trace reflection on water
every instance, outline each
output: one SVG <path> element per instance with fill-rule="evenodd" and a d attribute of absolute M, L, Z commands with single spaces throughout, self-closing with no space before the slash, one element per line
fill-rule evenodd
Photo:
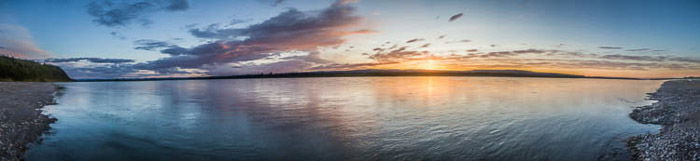
<path fill-rule="evenodd" d="M 34 161 L 76 160 L 80 161 L 103 160 L 161 160 L 165 161 L 186 160 L 443 160 L 595 160 L 614 147 L 624 146 L 621 140 L 629 136 L 655 131 L 656 126 L 638 124 L 627 117 L 631 106 L 646 104 L 645 93 L 654 91 L 661 82 L 653 81 L 587 79 L 456 77 L 359 77 L 353 78 L 245 79 L 241 80 L 200 80 L 132 82 L 88 82 L 63 84 L 67 89 L 56 105 L 47 108 L 47 113 L 59 119 L 53 126 L 53 134 L 45 136 L 45 140 L 28 151 L 27 160 Z"/>

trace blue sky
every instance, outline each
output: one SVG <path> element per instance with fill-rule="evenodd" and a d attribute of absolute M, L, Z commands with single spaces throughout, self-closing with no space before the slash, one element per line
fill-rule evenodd
<path fill-rule="evenodd" d="M 700 1 L 612 1 L 602 0 L 580 1 L 529 0 L 511 1 L 411 0 L 401 1 L 379 0 L 350 1 L 288 0 L 279 1 L 273 0 L 134 0 L 116 1 L 94 0 L 73 1 L 65 0 L 10 0 L 0 2 L 0 31 L 7 34 L 0 35 L 0 54 L 47 61 L 63 67 L 74 78 L 150 77 L 223 75 L 265 72 L 291 72 L 296 71 L 407 68 L 450 70 L 495 69 L 518 69 L 591 75 L 643 77 L 674 77 L 700 74 Z M 90 7 L 101 7 L 101 11 L 125 11 L 135 4 L 147 4 L 144 8 L 133 10 L 123 24 L 106 24 L 95 21 L 100 17 L 90 12 Z M 131 63 L 98 63 L 83 59 L 75 61 L 59 61 L 69 58 L 130 59 Z M 338 12 L 343 20 L 325 20 L 337 15 L 323 15 L 323 11 Z M 169 55 L 162 50 L 176 48 L 187 52 Z M 276 26 L 281 31 L 252 27 L 261 24 Z M 217 46 L 216 50 L 195 50 L 208 46 Z M 143 42 L 151 42 L 148 50 L 134 48 L 147 45 Z M 205 32 L 211 36 L 194 35 L 193 31 Z M 462 16 L 454 21 L 447 20 L 461 12 Z M 405 43 L 412 39 L 424 39 L 415 43 Z M 281 43 L 274 40 L 303 43 L 299 44 Z M 316 27 L 305 24 L 313 21 Z M 177 4 L 180 8 L 167 8 Z"/>

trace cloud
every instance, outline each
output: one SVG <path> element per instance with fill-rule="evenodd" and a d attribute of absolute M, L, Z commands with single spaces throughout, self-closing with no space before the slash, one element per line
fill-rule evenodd
<path fill-rule="evenodd" d="M 314 52 L 310 52 L 308 55 L 302 56 L 294 56 L 282 58 L 285 60 L 300 60 L 306 62 L 310 62 L 318 64 L 324 64 L 333 63 L 333 61 L 321 58 L 320 55 L 321 53 L 316 51 L 312 51 Z"/>
<path fill-rule="evenodd" d="M 571 68 L 599 69 L 627 70 L 639 70 L 662 69 L 699 69 L 693 66 L 688 66 L 676 64 L 651 63 L 633 62 L 621 62 L 605 60 L 571 60 L 567 61 L 556 62 L 552 67 Z"/>
<path fill-rule="evenodd" d="M 700 58 L 669 56 L 645 56 L 616 54 L 606 55 L 602 55 L 572 51 L 544 49 L 530 49 L 484 52 L 479 52 L 475 49 L 464 50 L 463 54 L 455 53 L 448 55 L 432 53 L 425 51 L 414 51 L 408 50 L 405 46 L 391 51 L 383 48 L 374 48 L 375 54 L 365 54 L 376 63 L 335 64 L 320 66 L 313 69 L 341 69 L 345 70 L 353 68 L 358 69 L 370 68 L 383 63 L 395 64 L 426 60 L 439 61 L 441 65 L 450 66 L 454 68 L 544 68 L 571 69 L 595 69 L 618 70 L 652 70 L 661 69 L 684 70 L 696 70 L 700 69 Z"/>
<path fill-rule="evenodd" d="M 145 40 L 137 41 L 138 49 L 147 50 L 163 49 L 160 52 L 173 56 L 149 62 L 135 64 L 133 68 L 145 70 L 166 71 L 171 68 L 178 68 L 191 69 L 206 66 L 218 66 L 229 63 L 238 63 L 263 59 L 281 53 L 293 51 L 304 51 L 312 53 L 304 59 L 297 57 L 292 61 L 303 61 L 313 63 L 329 63 L 319 60 L 314 52 L 320 47 L 329 47 L 341 45 L 347 41 L 343 37 L 351 35 L 371 33 L 370 29 L 358 28 L 363 18 L 353 15 L 356 9 L 351 5 L 352 1 L 337 1 L 329 7 L 317 12 L 313 11 L 305 12 L 294 9 L 290 9 L 260 23 L 243 28 L 224 28 L 217 25 L 210 25 L 202 29 L 194 29 L 188 30 L 193 36 L 208 39 L 213 39 L 215 41 L 190 48 L 184 48 L 164 42 Z M 260 65 L 257 69 L 264 69 Z"/>
<path fill-rule="evenodd" d="M 219 75 L 244 74 L 297 72 L 325 70 L 345 70 L 372 69 L 384 65 L 400 64 L 426 60 L 439 61 L 441 65 L 448 66 L 453 68 L 472 69 L 478 68 L 485 69 L 509 69 L 545 68 L 568 69 L 593 69 L 638 71 L 657 70 L 661 69 L 668 70 L 700 70 L 700 59 L 689 57 L 667 56 L 643 56 L 618 54 L 602 55 L 560 50 L 540 49 L 529 49 L 486 52 L 478 52 L 478 50 L 464 50 L 463 54 L 440 55 L 439 53 L 430 53 L 426 51 L 413 51 L 406 46 L 393 49 L 381 49 L 372 54 L 366 55 L 375 62 L 353 63 L 338 63 L 322 58 L 320 52 L 307 52 L 303 55 L 285 56 L 280 53 L 270 53 L 258 58 L 248 58 L 252 61 L 236 61 L 232 64 L 218 63 L 209 63 L 196 68 L 204 70 L 204 72 L 195 72 L 196 74 Z M 186 74 L 194 73 L 181 70 L 188 68 L 185 64 L 172 68 L 150 68 L 142 65 L 161 63 L 138 63 L 131 65 L 121 65 L 117 71 L 124 71 L 131 72 L 147 70 L 156 72 L 149 75 Z M 183 56 L 176 56 L 172 58 L 183 58 L 183 60 L 170 60 L 174 63 L 163 63 L 166 64 L 176 64 L 176 62 L 188 62 L 193 61 L 184 58 L 202 58 L 190 55 L 198 52 L 193 52 Z M 83 71 L 93 72 L 97 70 L 107 70 L 103 68 L 93 69 L 72 68 L 66 71 Z M 203 50 L 217 51 L 217 47 L 206 47 L 198 50 Z"/>
<path fill-rule="evenodd" d="M 156 50 L 160 50 L 161 53 L 166 54 L 173 56 L 185 55 L 189 53 L 189 49 L 185 48 L 175 45 L 169 43 L 165 41 L 152 40 L 148 39 L 143 39 L 134 41 L 135 46 L 134 49 L 141 50 L 147 50 L 151 51 Z"/>
<path fill-rule="evenodd" d="M 456 20 L 462 17 L 463 15 L 463 13 L 458 13 L 458 14 L 451 16 L 448 21 L 451 22 Z"/>
<path fill-rule="evenodd" d="M 453 41 L 449 41 L 445 42 L 445 44 L 458 43 L 468 43 L 472 41 L 470 40 L 468 40 L 464 39 L 466 40 Z"/>
<path fill-rule="evenodd" d="M 277 6 L 285 2 L 287 0 L 258 0 L 258 1 L 263 3 L 270 4 L 273 6 Z"/>
<path fill-rule="evenodd" d="M 134 41 L 134 44 L 138 46 L 133 49 L 142 50 L 151 50 L 163 48 L 167 48 L 173 46 L 167 42 L 163 41 L 154 40 L 146 39 L 140 39 L 142 40 L 138 40 Z"/>
<path fill-rule="evenodd" d="M 542 68 L 565 69 L 593 69 L 616 70 L 634 70 L 639 71 L 663 69 L 682 70 L 700 70 L 700 65 L 696 64 L 669 63 L 655 62 L 623 62 L 612 60 L 608 60 L 600 59 L 596 60 L 578 59 L 545 58 L 544 58 L 500 58 L 496 59 L 487 59 L 479 61 L 473 61 L 469 63 L 463 63 L 464 60 L 459 60 L 450 62 L 443 64 L 458 68 L 476 68 L 480 69 L 499 68 L 521 69 L 524 68 Z"/>
<path fill-rule="evenodd" d="M 138 72 L 138 70 L 133 68 L 132 66 L 135 61 L 131 59 L 124 59 L 102 58 L 49 58 L 51 59 L 37 60 L 40 62 L 56 65 L 62 68 L 71 78 L 78 79 L 122 78 L 126 75 L 132 74 Z"/>
<path fill-rule="evenodd" d="M 464 50 L 464 54 L 455 53 L 451 51 L 453 54 L 447 56 L 438 54 L 430 53 L 423 51 L 411 51 L 404 47 L 389 51 L 383 48 L 374 48 L 375 54 L 369 54 L 368 57 L 379 62 L 397 62 L 428 59 L 436 60 L 458 60 L 462 61 L 470 59 L 495 60 L 511 60 L 526 59 L 534 57 L 560 58 L 573 61 L 580 60 L 591 60 L 622 63 L 647 63 L 647 67 L 651 64 L 668 67 L 668 64 L 675 64 L 676 68 L 685 64 L 691 66 L 696 65 L 700 65 L 700 58 L 669 56 L 648 56 L 630 55 L 618 54 L 602 55 L 589 53 L 585 53 L 573 51 L 542 49 L 529 49 L 515 50 L 484 52 L 479 52 L 475 49 Z M 501 63 L 499 62 L 491 62 L 494 63 Z"/>
<path fill-rule="evenodd" d="M 669 57 L 668 60 L 671 61 L 682 62 L 693 63 L 700 64 L 700 58 L 683 57 Z"/>
<path fill-rule="evenodd" d="M 47 57 L 51 55 L 49 52 L 45 51 L 37 46 L 34 42 L 29 30 L 21 26 L 14 25 L 8 24 L 0 24 L 0 46 L 3 48 L 0 48 L 0 55 L 4 55 L 9 56 L 23 58 L 42 58 Z"/>
<path fill-rule="evenodd" d="M 112 63 L 116 64 L 123 63 L 130 63 L 135 61 L 131 59 L 123 59 L 103 58 L 52 58 L 50 59 L 45 59 L 44 62 L 51 63 L 62 63 L 73 62 L 86 61 L 94 63 Z"/>
<path fill-rule="evenodd" d="M 284 46 L 298 48 L 314 48 L 319 45 L 336 45 L 345 42 L 341 37 L 346 35 L 370 33 L 370 30 L 364 29 L 348 30 L 358 25 L 362 18 L 354 15 L 355 8 L 349 5 L 337 5 L 345 3 L 337 2 L 330 7 L 317 14 L 310 12 L 304 12 L 293 9 L 288 10 L 259 24 L 252 25 L 246 28 L 220 28 L 215 25 L 211 25 L 205 29 L 191 29 L 190 32 L 194 37 L 228 40 L 233 40 L 242 38 L 246 38 L 245 43 L 256 44 L 279 47 Z"/>
<path fill-rule="evenodd" d="M 515 56 L 520 54 L 508 51 L 499 51 L 497 52 L 490 52 L 480 56 L 480 57 L 485 58 L 498 57 L 502 57 Z"/>
<path fill-rule="evenodd" d="M 289 72 L 306 70 L 316 66 L 335 63 L 320 57 L 318 49 L 324 47 L 332 47 L 341 45 L 345 43 L 345 36 L 371 33 L 375 31 L 359 27 L 364 18 L 354 15 L 355 8 L 351 5 L 352 1 L 337 1 L 328 7 L 319 11 L 301 11 L 294 9 L 290 9 L 260 23 L 241 28 L 236 28 L 229 26 L 210 25 L 202 29 L 191 29 L 190 32 L 193 36 L 205 39 L 211 39 L 206 43 L 187 48 L 163 41 L 145 39 L 134 41 L 135 49 L 140 50 L 158 51 L 171 56 L 152 61 L 137 63 L 125 63 L 100 65 L 99 63 L 94 63 L 87 66 L 82 62 L 94 59 L 68 60 L 62 61 L 78 61 L 74 63 L 55 63 L 65 68 L 76 78 L 92 78 L 96 76 L 107 78 L 138 77 L 156 77 L 178 75 L 217 75 L 246 74 L 264 72 Z M 95 72 L 107 72 L 100 75 Z M 306 55 L 298 55 L 302 52 Z"/>
<path fill-rule="evenodd" d="M 598 48 L 603 49 L 614 49 L 612 50 L 617 49 L 624 49 L 622 47 L 608 46 L 601 46 Z"/>
<path fill-rule="evenodd" d="M 374 50 L 378 52 L 369 56 L 368 58 L 372 59 L 378 62 L 398 62 L 405 61 L 410 59 L 414 59 L 429 56 L 427 52 L 405 50 L 408 48 L 405 46 L 397 49 L 386 52 L 384 52 L 385 50 L 384 49 L 380 50 Z"/>
<path fill-rule="evenodd" d="M 338 0 L 334 2 L 333 5 L 334 6 L 339 6 L 348 5 L 352 3 L 356 3 L 360 0 Z"/>
<path fill-rule="evenodd" d="M 189 2 L 186 0 L 151 0 L 129 1 L 117 1 L 99 0 L 90 2 L 87 6 L 87 13 L 94 17 L 93 21 L 101 25 L 111 27 L 122 26 L 126 26 L 130 24 L 134 21 L 137 21 L 143 25 L 151 24 L 151 20 L 146 17 L 152 13 L 164 11 L 170 12 L 175 11 L 183 11 L 189 9 Z"/>
<path fill-rule="evenodd" d="M 125 38 L 127 37 L 118 32 L 114 31 L 109 33 L 111 34 L 109 35 L 115 36 L 113 37 L 123 40 L 127 39 Z"/>
<path fill-rule="evenodd" d="M 175 48 L 169 48 L 160 52 L 162 52 L 178 56 L 173 56 L 135 65 L 136 68 L 148 70 L 154 70 L 167 71 L 168 68 L 198 68 L 206 64 L 218 64 L 234 62 L 247 61 L 255 60 L 265 58 L 271 55 L 276 51 L 265 48 L 261 48 L 253 46 L 245 46 L 238 42 L 231 42 L 219 41 L 217 42 L 200 45 L 189 49 L 183 49 L 180 51 L 169 53 L 170 50 Z"/>
<path fill-rule="evenodd" d="M 285 61 L 281 61 L 270 63 L 262 64 L 246 65 L 245 68 L 230 68 L 234 70 L 221 72 L 216 70 L 212 70 L 211 74 L 218 75 L 243 74 L 267 73 L 273 72 L 276 73 L 282 73 L 299 72 L 303 70 L 308 69 L 316 65 L 313 63 L 301 60 L 287 60 Z"/>
<path fill-rule="evenodd" d="M 275 0 L 274 3 L 275 7 L 276 6 L 280 4 L 286 0 Z"/>
<path fill-rule="evenodd" d="M 407 43 L 411 43 L 421 41 L 425 40 L 424 39 L 418 38 L 414 39 L 412 39 L 405 42 Z"/>
<path fill-rule="evenodd" d="M 623 60 L 627 60 L 644 61 L 665 61 L 669 58 L 668 57 L 662 56 L 643 56 L 625 55 L 616 54 L 612 55 L 604 55 L 599 57 L 605 59 Z"/>
<path fill-rule="evenodd" d="M 376 62 L 374 63 L 356 63 L 336 64 L 330 64 L 312 67 L 311 70 L 352 70 L 376 66 L 393 64 L 397 64 L 400 62 Z"/>
<path fill-rule="evenodd" d="M 699 64 L 700 66 L 700 58 L 689 57 L 667 56 L 646 56 L 628 55 L 614 54 L 612 55 L 603 55 L 598 57 L 598 58 L 611 60 L 618 60 L 637 61 L 658 62 L 663 62 L 667 61 L 678 62 L 690 63 Z"/>
<path fill-rule="evenodd" d="M 305 56 L 296 56 L 284 58 L 279 61 L 277 61 L 270 63 L 246 63 L 231 67 L 226 65 L 214 65 L 213 64 L 214 68 L 208 67 L 206 66 L 211 66 L 206 64 L 204 68 L 208 68 L 209 71 L 208 74 L 215 75 L 255 74 L 262 73 L 278 73 L 301 72 L 310 69 L 316 66 L 320 63 L 327 63 L 331 62 L 314 56 L 312 54 Z"/>
<path fill-rule="evenodd" d="M 220 39 L 234 39 L 238 37 L 238 33 L 240 29 L 234 28 L 223 28 L 218 24 L 211 24 L 204 28 L 199 29 L 195 28 L 190 29 L 189 32 L 194 36 L 199 38 Z"/>
<path fill-rule="evenodd" d="M 517 50 L 505 51 L 498 51 L 482 53 L 474 53 L 479 51 L 476 49 L 471 49 L 465 51 L 470 54 L 468 54 L 464 56 L 459 57 L 460 59 L 481 58 L 495 58 L 514 57 L 529 54 L 542 54 L 549 53 L 550 55 L 555 53 L 559 53 L 561 51 L 556 50 L 552 50 L 532 49 Z"/>
<path fill-rule="evenodd" d="M 651 51 L 651 49 L 647 48 L 641 48 L 637 49 L 629 49 L 624 51 L 631 51 L 635 52 L 644 51 Z"/>
<path fill-rule="evenodd" d="M 172 56 L 176 56 L 183 55 L 187 54 L 189 52 L 188 49 L 179 46 L 173 45 L 170 46 L 160 51 L 160 52 L 164 54 L 168 54 Z"/>
<path fill-rule="evenodd" d="M 84 67 L 75 66 L 64 64 L 56 64 L 59 66 L 72 78 L 77 79 L 93 79 L 116 78 L 121 78 L 128 74 L 137 72 L 139 71 L 127 66 L 109 65 L 110 66 Z"/>
<path fill-rule="evenodd" d="M 549 50 L 533 49 L 527 49 L 523 50 L 513 50 L 512 53 L 521 54 L 540 54 L 550 52 L 558 52 L 555 50 Z"/>

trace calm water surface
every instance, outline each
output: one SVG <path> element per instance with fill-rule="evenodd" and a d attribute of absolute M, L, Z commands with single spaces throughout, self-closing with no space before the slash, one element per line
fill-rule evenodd
<path fill-rule="evenodd" d="M 644 100 L 645 93 L 652 92 L 660 85 L 660 81 L 581 79 L 462 77 L 356 77 L 350 78 L 250 79 L 236 80 L 197 80 L 130 82 L 82 82 L 61 84 L 67 88 L 58 100 L 59 104 L 47 107 L 46 113 L 58 119 L 41 144 L 33 145 L 26 155 L 28 161 L 159 160 L 163 161 L 196 160 L 206 161 L 217 160 L 555 160 L 586 161 L 624 158 L 626 154 L 622 140 L 630 136 L 656 131 L 658 126 L 638 124 L 626 116 L 634 106 L 652 103 Z"/>

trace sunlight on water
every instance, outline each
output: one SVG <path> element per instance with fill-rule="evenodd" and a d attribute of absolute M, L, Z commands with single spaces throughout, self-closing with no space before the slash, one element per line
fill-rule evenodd
<path fill-rule="evenodd" d="M 625 158 L 623 138 L 655 130 L 659 127 L 639 124 L 627 117 L 631 107 L 651 103 L 645 99 L 645 93 L 654 91 L 660 85 L 660 81 L 581 79 L 461 77 L 361 77 L 353 78 L 246 79 L 240 80 L 197 80 L 177 81 L 64 83 L 66 89 L 56 105 L 47 108 L 47 113 L 59 119 L 42 143 L 32 147 L 27 154 L 28 161 L 69 160 L 336 160 L 589 160 Z"/>

